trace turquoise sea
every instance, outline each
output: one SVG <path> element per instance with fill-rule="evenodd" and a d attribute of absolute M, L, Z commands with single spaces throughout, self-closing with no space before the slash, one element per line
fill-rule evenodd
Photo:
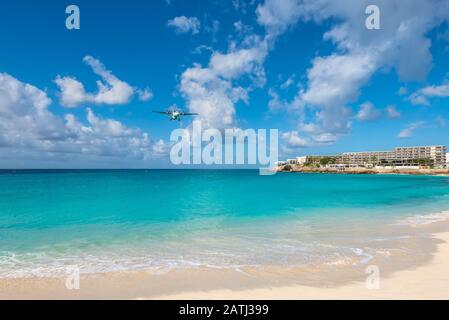
<path fill-rule="evenodd" d="M 164 269 L 201 266 L 218 268 L 269 265 L 312 265 L 345 260 L 354 263 L 367 263 L 380 248 L 379 239 L 387 240 L 407 236 L 407 230 L 396 226 L 423 224 L 445 218 L 449 209 L 449 177 L 390 175 L 301 174 L 281 173 L 271 176 L 259 176 L 257 170 L 93 170 L 29 171 L 0 171 L 0 278 L 64 275 L 67 267 L 75 265 L 84 273 L 145 269 Z"/>

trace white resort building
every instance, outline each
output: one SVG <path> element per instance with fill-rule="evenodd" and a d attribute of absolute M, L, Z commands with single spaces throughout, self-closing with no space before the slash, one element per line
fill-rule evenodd
<path fill-rule="evenodd" d="M 369 164 L 374 165 L 408 166 L 442 166 L 446 165 L 446 146 L 422 146 L 420 147 L 398 147 L 391 151 L 369 152 L 356 152 L 344 153 L 341 155 L 343 164 L 344 163 L 363 165 Z"/>
<path fill-rule="evenodd" d="M 311 164 L 339 165 L 352 166 L 363 166 L 367 167 L 380 166 L 407 166 L 446 167 L 448 159 L 445 146 L 441 145 L 437 146 L 400 147 L 398 147 L 391 151 L 350 152 L 343 153 L 338 155 L 318 156 L 306 156 L 286 160 L 290 164 L 300 164 L 304 165 Z"/>

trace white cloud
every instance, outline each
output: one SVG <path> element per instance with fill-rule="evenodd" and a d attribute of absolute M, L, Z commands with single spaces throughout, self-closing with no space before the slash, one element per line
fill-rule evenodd
<path fill-rule="evenodd" d="M 153 154 L 157 156 L 162 155 L 166 155 L 168 152 L 168 147 L 166 143 L 161 139 L 160 139 L 153 144 L 152 148 Z"/>
<path fill-rule="evenodd" d="M 268 103 L 269 110 L 272 111 L 278 111 L 284 108 L 285 106 L 285 102 L 281 100 L 280 95 L 272 88 L 270 88 L 268 92 L 270 99 Z"/>
<path fill-rule="evenodd" d="M 37 147 L 44 148 L 52 141 L 56 141 L 65 137 L 63 121 L 51 113 L 48 108 L 52 101 L 45 92 L 31 85 L 23 83 L 11 76 L 5 73 L 0 73 L 0 135 L 3 146 L 20 146 L 25 148 L 30 147 L 30 148 Z"/>
<path fill-rule="evenodd" d="M 226 79 L 234 79 L 244 74 L 251 74 L 256 75 L 258 79 L 264 82 L 265 80 L 265 76 L 262 64 L 263 63 L 267 53 L 267 49 L 264 42 L 258 42 L 254 47 L 232 50 L 224 54 L 218 52 L 214 52 L 209 62 L 209 66 L 214 72 L 216 74 Z"/>
<path fill-rule="evenodd" d="M 219 129 L 227 127 L 231 127 L 235 125 L 235 105 L 239 100 L 248 103 L 248 92 L 252 88 L 240 86 L 236 82 L 243 76 L 248 76 L 252 81 L 253 85 L 260 86 L 265 83 L 265 75 L 263 67 L 263 63 L 267 54 L 267 47 L 266 42 L 257 38 L 252 37 L 246 39 L 243 46 L 238 48 L 232 46 L 227 53 L 214 52 L 207 67 L 196 64 L 184 71 L 181 77 L 180 91 L 187 101 L 188 110 L 199 114 L 198 118 L 202 120 L 205 126 L 213 127 Z"/>
<path fill-rule="evenodd" d="M 0 73 L 0 112 L 5 115 L 18 115 L 18 116 L 27 114 L 32 109 L 36 114 L 45 112 L 52 101 L 45 92 L 40 90 L 36 87 L 29 84 L 22 83 L 6 73 Z"/>
<path fill-rule="evenodd" d="M 397 119 L 401 117 L 401 113 L 396 109 L 396 106 L 392 105 L 391 105 L 386 108 L 387 112 L 387 115 L 389 119 Z"/>
<path fill-rule="evenodd" d="M 223 79 L 218 76 L 210 69 L 195 65 L 182 73 L 180 89 L 187 101 L 189 111 L 199 113 L 199 118 L 204 121 L 206 126 L 221 128 L 234 125 L 235 110 L 234 103 L 242 99 L 246 99 L 246 91 L 240 87 L 234 88 L 231 82 Z"/>
<path fill-rule="evenodd" d="M 60 90 L 60 101 L 61 105 L 70 108 L 77 107 L 84 103 L 115 105 L 116 104 L 124 104 L 128 103 L 136 92 L 137 91 L 140 97 L 151 98 L 149 89 L 142 90 L 133 87 L 127 83 L 117 78 L 111 71 L 107 70 L 101 61 L 90 56 L 86 56 L 83 60 L 87 65 L 91 67 L 94 73 L 101 77 L 101 80 L 97 80 L 98 93 L 90 93 L 86 92 L 83 83 L 72 77 L 62 77 L 58 75 L 55 81 Z"/>
<path fill-rule="evenodd" d="M 151 141 L 149 135 L 139 129 L 130 128 L 116 120 L 102 118 L 94 113 L 91 109 L 87 109 L 87 124 L 83 124 L 73 114 L 67 114 L 62 117 L 54 114 L 48 109 L 52 102 L 45 92 L 32 85 L 24 83 L 5 73 L 0 73 L 0 148 L 6 148 L 1 153 L 12 157 L 21 156 L 23 161 L 31 161 L 27 157 L 31 154 L 38 154 L 40 160 L 53 158 L 59 155 L 77 155 L 81 157 L 118 157 L 122 159 L 139 160 L 149 159 L 153 154 Z"/>
<path fill-rule="evenodd" d="M 122 157 L 143 160 L 148 160 L 151 156 L 152 152 L 151 150 L 152 146 L 150 138 L 148 134 L 143 132 L 139 129 L 129 128 L 117 120 L 109 119 L 104 119 L 94 114 L 92 110 L 87 108 L 87 116 L 88 126 L 82 125 L 72 114 L 65 115 L 66 125 L 73 138 L 67 141 L 67 143 L 78 147 L 77 152 L 85 153 L 91 155 Z"/>
<path fill-rule="evenodd" d="M 408 126 L 406 126 L 403 130 L 402 129 L 398 135 L 399 138 L 409 138 L 413 135 L 414 131 L 424 126 L 424 122 L 423 121 L 420 121 L 409 124 Z"/>
<path fill-rule="evenodd" d="M 427 76 L 432 64 L 432 57 L 430 51 L 431 41 L 428 33 L 449 18 L 449 2 L 419 0 L 413 1 L 391 0 L 380 0 L 375 3 L 381 8 L 381 22 L 382 30 L 377 31 L 365 29 L 365 9 L 371 2 L 367 0 L 352 0 L 344 1 L 322 0 L 266 0 L 257 9 L 258 21 L 267 31 L 268 36 L 271 40 L 295 25 L 299 21 L 313 21 L 319 24 L 329 22 L 331 27 L 324 35 L 324 39 L 333 42 L 336 47 L 335 51 L 327 56 L 317 57 L 312 61 L 312 66 L 307 73 L 307 84 L 304 89 L 300 89 L 295 99 L 290 103 L 284 104 L 289 107 L 295 106 L 299 109 L 313 111 L 314 116 L 306 122 L 301 120 L 300 128 L 314 128 L 313 131 L 301 131 L 312 135 L 312 139 L 325 140 L 330 141 L 350 132 L 350 113 L 347 105 L 357 100 L 361 89 L 377 71 L 394 68 L 402 81 L 422 80 Z M 278 105 L 279 97 L 272 103 Z"/>
<path fill-rule="evenodd" d="M 93 94 L 87 94 L 85 90 L 84 86 L 81 82 L 76 79 L 72 77 L 62 77 L 58 75 L 55 81 L 61 92 L 60 95 L 60 102 L 62 106 L 69 107 L 77 107 L 78 105 L 87 101 L 94 102 L 95 98 Z"/>
<path fill-rule="evenodd" d="M 329 144 L 337 141 L 340 137 L 349 133 L 351 129 L 351 121 L 352 115 L 351 110 L 347 107 L 347 103 L 354 101 L 358 98 L 361 85 L 367 82 L 374 71 L 375 57 L 368 54 L 343 55 L 336 54 L 326 57 L 320 57 L 313 59 L 312 66 L 307 72 L 307 81 L 308 85 L 306 89 L 300 89 L 296 97 L 289 103 L 281 102 L 279 97 L 273 96 L 270 105 L 278 108 L 283 105 L 291 110 L 298 110 L 300 115 L 306 114 L 305 110 L 309 110 L 314 114 L 312 118 L 301 122 L 299 127 L 300 131 L 309 134 L 311 139 L 317 143 L 324 144 Z"/>
<path fill-rule="evenodd" d="M 371 102 L 367 101 L 368 102 L 363 103 L 360 108 L 357 114 L 356 115 L 356 119 L 360 121 L 372 121 L 376 120 L 380 118 L 382 114 L 381 110 L 377 109 Z"/>
<path fill-rule="evenodd" d="M 301 7 L 301 1 L 293 0 L 284 0 L 280 1 L 270 0 L 266 0 L 265 2 L 257 7 L 257 18 L 259 23 L 267 28 L 267 33 L 270 38 L 273 38 L 287 30 L 291 26 L 295 24 L 301 16 L 303 11 Z"/>
<path fill-rule="evenodd" d="M 172 18 L 174 19 L 168 21 L 167 25 L 174 28 L 177 33 L 190 33 L 195 34 L 199 33 L 200 28 L 201 24 L 197 17 L 193 17 L 179 16 L 179 17 Z"/>
<path fill-rule="evenodd" d="M 312 67 L 308 71 L 307 75 L 308 83 L 307 91 L 301 92 L 300 97 L 304 103 L 319 107 L 330 108 L 334 106 L 343 106 L 347 103 L 356 100 L 359 94 L 360 87 L 367 82 L 375 70 L 375 57 L 368 53 L 360 53 L 348 55 L 339 55 L 335 54 L 324 58 L 320 57 L 314 59 Z"/>
<path fill-rule="evenodd" d="M 140 101 L 144 101 L 145 102 L 151 100 L 153 97 L 153 93 L 151 89 L 147 88 L 143 89 L 137 89 L 136 91 L 138 95 Z"/>
<path fill-rule="evenodd" d="M 419 105 L 430 105 L 429 98 L 442 98 L 449 97 L 449 83 L 443 83 L 445 84 L 427 86 L 413 93 L 409 97 L 409 99 L 412 104 Z"/>
<path fill-rule="evenodd" d="M 281 138 L 285 141 L 287 146 L 290 148 L 296 148 L 307 147 L 311 145 L 310 141 L 301 137 L 299 132 L 297 131 L 292 131 L 288 132 L 285 132 L 281 134 Z"/>
<path fill-rule="evenodd" d="M 428 86 L 424 88 L 421 89 L 420 92 L 421 93 L 426 96 L 431 97 L 449 97 L 449 83 L 448 83 L 437 86 Z"/>
<path fill-rule="evenodd" d="M 429 106 L 430 104 L 429 100 L 426 97 L 415 92 L 409 96 L 409 101 L 414 105 L 420 105 Z"/>
<path fill-rule="evenodd" d="M 315 113 L 314 116 L 315 121 L 310 122 L 300 122 L 299 126 L 299 130 L 310 135 L 310 138 L 318 144 L 327 145 L 334 143 L 342 136 L 348 134 L 352 126 L 351 117 L 352 119 L 352 113 L 350 109 L 345 107 L 339 108 L 329 108 L 321 110 Z"/>

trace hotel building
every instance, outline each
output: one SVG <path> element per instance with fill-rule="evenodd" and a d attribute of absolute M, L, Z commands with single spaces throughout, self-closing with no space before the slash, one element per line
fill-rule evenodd
<path fill-rule="evenodd" d="M 329 164 L 342 165 L 369 166 L 423 166 L 446 167 L 446 147 L 441 145 L 439 146 L 400 147 L 396 148 L 392 151 L 351 152 L 347 152 L 339 155 L 329 156 L 308 156 L 296 158 L 296 164 L 311 164 L 315 163 L 318 164 L 323 159 L 330 160 Z"/>

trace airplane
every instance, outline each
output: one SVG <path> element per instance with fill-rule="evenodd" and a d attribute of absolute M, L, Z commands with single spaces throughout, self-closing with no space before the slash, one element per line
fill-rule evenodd
<path fill-rule="evenodd" d="M 198 113 L 192 113 L 184 112 L 177 110 L 169 110 L 165 111 L 152 111 L 155 113 L 163 114 L 168 115 L 170 116 L 170 120 L 173 121 L 180 121 L 182 116 L 187 116 L 198 115 Z"/>

